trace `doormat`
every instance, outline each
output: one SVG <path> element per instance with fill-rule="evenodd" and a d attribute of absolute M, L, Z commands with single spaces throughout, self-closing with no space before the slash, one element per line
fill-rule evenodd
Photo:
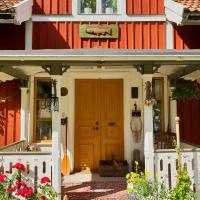
<path fill-rule="evenodd" d="M 80 179 L 80 183 L 65 183 L 62 188 L 62 196 L 67 195 L 69 200 L 127 200 L 128 195 L 126 189 L 127 185 L 125 181 L 113 181 L 107 182 L 109 181 L 101 182 L 97 182 L 93 181 L 89 182 L 83 182 L 82 184 Z"/>

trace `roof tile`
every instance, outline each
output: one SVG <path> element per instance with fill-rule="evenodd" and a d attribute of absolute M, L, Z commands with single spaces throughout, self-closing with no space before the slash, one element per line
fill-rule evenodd
<path fill-rule="evenodd" d="M 174 1 L 183 5 L 191 12 L 200 12 L 200 0 L 174 0 Z"/>
<path fill-rule="evenodd" d="M 0 12 L 14 12 L 13 6 L 23 0 L 0 0 Z"/>

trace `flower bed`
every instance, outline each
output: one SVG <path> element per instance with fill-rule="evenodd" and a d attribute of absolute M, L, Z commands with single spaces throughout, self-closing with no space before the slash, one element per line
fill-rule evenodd
<path fill-rule="evenodd" d="M 26 169 L 24 165 L 20 163 L 17 163 L 11 166 L 12 169 L 10 173 L 10 171 L 5 171 L 5 173 L 1 173 L 0 176 L 0 199 L 9 200 L 55 200 L 58 195 L 57 194 L 53 189 L 51 185 L 51 180 L 47 177 L 45 177 L 41 178 L 40 183 L 36 188 L 34 188 L 30 185 L 28 177 L 25 176 Z"/>
<path fill-rule="evenodd" d="M 127 190 L 130 195 L 130 200 L 194 200 L 199 199 L 197 195 L 194 191 L 191 190 L 191 187 L 192 183 L 188 174 L 187 169 L 182 163 L 182 158 L 180 148 L 176 147 L 176 149 L 178 156 L 178 167 L 177 172 L 176 183 L 175 187 L 169 189 L 165 187 L 164 180 L 160 184 L 157 180 L 158 174 L 155 175 L 155 179 L 153 183 L 149 178 L 149 174 L 150 175 L 148 171 L 142 172 L 138 172 L 137 167 L 136 168 L 136 173 L 134 172 L 129 173 L 126 177 L 128 183 Z M 136 167 L 138 163 L 136 161 Z"/>

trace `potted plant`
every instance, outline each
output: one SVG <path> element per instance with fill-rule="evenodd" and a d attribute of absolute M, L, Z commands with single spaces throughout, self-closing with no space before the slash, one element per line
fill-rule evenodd
<path fill-rule="evenodd" d="M 105 9 L 105 13 L 108 14 L 113 14 L 113 0 L 106 0 L 105 6 L 106 8 Z"/>
<path fill-rule="evenodd" d="M 92 12 L 93 4 L 93 0 L 85 0 L 84 3 L 84 13 L 87 14 L 91 14 Z"/>
<path fill-rule="evenodd" d="M 187 82 L 185 83 L 181 83 L 183 84 L 179 83 L 177 84 L 172 92 L 172 99 L 175 100 L 185 100 L 200 99 L 200 90 L 197 84 L 193 82 Z"/>

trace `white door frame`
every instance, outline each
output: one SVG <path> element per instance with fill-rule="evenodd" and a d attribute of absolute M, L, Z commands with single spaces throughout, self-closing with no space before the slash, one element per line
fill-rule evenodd
<path fill-rule="evenodd" d="M 67 85 L 69 93 L 68 96 L 67 108 L 68 112 L 68 131 L 67 140 L 68 142 L 67 147 L 67 151 L 70 161 L 70 166 L 72 172 L 74 168 L 74 144 L 75 122 L 75 79 L 123 79 L 123 97 L 124 105 L 123 104 L 124 113 L 124 159 L 131 161 L 131 146 L 130 139 L 131 141 L 130 124 L 130 107 L 131 109 L 130 100 L 131 96 L 130 91 L 131 86 L 130 83 L 130 69 L 124 70 L 115 70 L 117 69 L 111 70 L 98 69 L 94 70 L 69 70 L 67 73 Z"/>

